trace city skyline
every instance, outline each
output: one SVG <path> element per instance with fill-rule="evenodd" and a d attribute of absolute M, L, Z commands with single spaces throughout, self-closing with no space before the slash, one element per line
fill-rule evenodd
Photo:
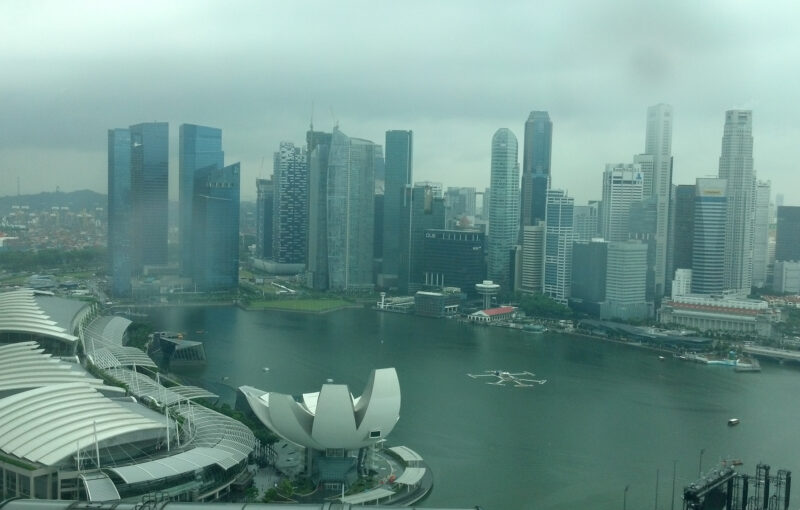
<path fill-rule="evenodd" d="M 10 99 L 8 115 L 0 121 L 0 196 L 16 194 L 18 176 L 21 193 L 82 189 L 106 190 L 106 149 L 99 135 L 112 125 L 126 125 L 133 119 L 161 119 L 170 122 L 170 199 L 177 200 L 177 127 L 182 121 L 215 126 L 226 132 L 226 151 L 242 164 L 242 199 L 255 200 L 255 178 L 270 176 L 269 154 L 285 139 L 299 143 L 313 116 L 317 129 L 329 132 L 337 121 L 344 131 L 379 141 L 387 129 L 415 130 L 415 177 L 483 190 L 489 182 L 489 155 L 480 148 L 498 127 L 507 127 L 522 141 L 525 119 L 531 110 L 548 111 L 556 130 L 552 153 L 553 187 L 566 188 L 579 204 L 600 197 L 593 178 L 607 161 L 623 161 L 642 149 L 641 111 L 661 101 L 673 105 L 675 116 L 672 153 L 675 158 L 674 184 L 691 184 L 696 176 L 713 175 L 719 150 L 719 116 L 729 109 L 752 109 L 755 168 L 760 180 L 770 179 L 776 189 L 798 189 L 800 180 L 791 167 L 800 130 L 787 121 L 797 114 L 789 84 L 794 82 L 790 66 L 781 65 L 799 50 L 792 29 L 800 8 L 791 4 L 768 10 L 742 5 L 726 6 L 722 24 L 719 5 L 684 2 L 658 6 L 619 1 L 608 8 L 577 1 L 556 7 L 537 7 L 536 16 L 553 29 L 538 31 L 532 51 L 496 53 L 507 34 L 523 30 L 534 7 L 513 3 L 500 10 L 442 4 L 433 9 L 452 20 L 444 34 L 437 25 L 420 20 L 414 10 L 381 5 L 374 18 L 394 20 L 391 26 L 376 21 L 343 43 L 353 52 L 335 52 L 326 58 L 314 49 L 325 40 L 341 40 L 334 29 L 346 22 L 348 14 L 318 3 L 310 8 L 242 2 L 236 13 L 213 4 L 188 15 L 180 6 L 139 9 L 117 6 L 94 10 L 91 4 L 3 4 L 0 19 L 6 20 L 1 57 L 9 71 L 0 91 Z M 216 78 L 197 82 L 194 71 L 199 53 L 221 61 Z M 393 54 L 392 64 L 350 79 L 360 62 L 383 60 Z M 412 25 L 419 30 L 420 45 L 396 46 L 406 39 L 396 36 Z M 215 33 L 234 22 L 241 37 L 222 43 Z M 733 81 L 725 70 L 735 64 L 753 69 Z M 304 20 L 275 27 L 278 31 L 265 30 L 264 19 Z M 647 29 L 633 20 L 658 18 L 665 21 Z M 146 75 L 148 84 L 131 95 L 138 76 Z M 216 23 L 210 27 L 194 17 L 201 13 Z M 281 81 L 270 80 L 273 68 L 281 67 Z M 121 55 L 127 60 L 122 72 L 115 64 Z M 580 38 L 569 36 L 571 27 L 582 29 Z M 479 25 L 481 38 L 466 37 Z M 132 45 L 144 34 L 148 43 Z M 787 206 L 799 200 L 788 194 Z M 82 129 L 62 130 L 73 123 Z"/>

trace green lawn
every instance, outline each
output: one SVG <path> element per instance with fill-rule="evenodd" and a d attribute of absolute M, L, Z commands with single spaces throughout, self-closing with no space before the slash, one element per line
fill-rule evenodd
<path fill-rule="evenodd" d="M 259 310 L 274 309 L 313 312 L 321 312 L 335 309 L 350 305 L 348 301 L 337 299 L 298 299 L 296 300 L 277 300 L 253 301 L 248 304 L 248 309 Z"/>

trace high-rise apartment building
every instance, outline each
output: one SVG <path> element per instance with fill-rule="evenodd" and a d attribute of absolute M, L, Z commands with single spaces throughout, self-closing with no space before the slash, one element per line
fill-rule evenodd
<path fill-rule="evenodd" d="M 511 251 L 517 243 L 519 232 L 519 172 L 517 139 L 509 129 L 503 128 L 497 130 L 492 139 L 491 154 L 491 191 L 489 209 L 488 277 L 508 291 L 511 284 Z"/>
<path fill-rule="evenodd" d="M 752 112 L 748 110 L 731 110 L 726 112 L 726 117 L 722 141 L 721 155 L 719 161 L 719 178 L 726 180 L 727 209 L 725 258 L 724 265 L 724 288 L 746 294 L 750 292 L 752 281 L 754 198 L 753 149 L 752 124 Z"/>
<path fill-rule="evenodd" d="M 667 265 L 667 246 L 668 240 L 670 195 L 672 186 L 672 159 L 671 150 L 673 117 L 672 106 L 665 104 L 658 104 L 648 108 L 645 147 L 645 155 L 652 156 L 652 187 L 643 187 L 643 198 L 654 198 L 656 210 L 656 228 L 654 241 L 654 287 L 653 292 L 657 300 L 664 294 L 665 288 Z M 640 160 L 641 164 L 646 164 L 645 159 Z"/>
<path fill-rule="evenodd" d="M 132 240 L 133 272 L 140 275 L 145 265 L 167 265 L 168 207 L 168 123 L 153 122 L 134 125 L 129 128 L 131 139 L 131 171 L 133 218 Z"/>
<path fill-rule="evenodd" d="M 272 259 L 274 199 L 274 184 L 272 178 L 268 179 L 257 179 L 256 183 L 257 187 L 256 228 L 256 257 L 260 259 Z"/>
<path fill-rule="evenodd" d="M 524 292 L 533 293 L 542 293 L 543 287 L 544 247 L 546 227 L 544 221 L 540 221 L 537 225 L 531 225 L 523 226 L 522 251 L 520 282 L 520 290 Z"/>
<path fill-rule="evenodd" d="M 752 274 L 752 287 L 761 288 L 765 286 L 767 277 L 770 213 L 771 189 L 771 181 L 757 181 L 755 189 L 754 220 L 753 239 Z"/>
<path fill-rule="evenodd" d="M 632 204 L 642 201 L 643 179 L 640 167 L 636 164 L 607 164 L 603 176 L 603 214 L 601 224 L 601 231 L 604 238 L 609 241 L 624 241 L 629 239 L 630 229 L 630 213 Z"/>
<path fill-rule="evenodd" d="M 131 138 L 129 129 L 110 129 L 108 133 L 108 264 L 111 285 L 111 295 L 115 297 L 125 297 L 131 294 L 132 256 L 131 252 L 132 244 L 132 226 L 133 208 L 131 182 Z"/>
<path fill-rule="evenodd" d="M 195 173 L 192 202 L 193 206 L 192 230 L 196 252 L 193 258 L 194 269 L 193 276 L 198 289 L 206 291 L 234 290 L 238 285 L 240 186 L 240 164 L 236 163 L 222 168 L 211 165 L 198 169 Z"/>
<path fill-rule="evenodd" d="M 532 111 L 525 125 L 521 197 L 521 226 L 535 225 L 545 219 L 546 193 L 550 185 L 552 138 L 552 123 L 547 112 L 543 111 Z"/>
<path fill-rule="evenodd" d="M 401 212 L 404 206 L 405 189 L 412 183 L 413 157 L 413 131 L 391 130 L 386 132 L 385 139 L 385 171 L 383 209 L 383 255 L 381 271 L 389 279 L 396 278 L 399 273 L 402 220 Z"/>
<path fill-rule="evenodd" d="M 796 206 L 778 206 L 777 211 L 776 242 L 775 251 L 775 261 L 800 261 L 800 207 Z"/>
<path fill-rule="evenodd" d="M 348 137 L 335 127 L 332 135 L 328 158 L 327 193 L 327 252 L 329 288 L 337 290 L 353 290 L 373 288 L 374 180 L 375 144 L 370 141 Z"/>
<path fill-rule="evenodd" d="M 564 191 L 551 189 L 547 191 L 546 213 L 545 224 L 546 222 L 545 240 L 543 293 L 562 304 L 567 304 L 570 293 L 572 264 L 572 251 L 574 239 L 573 224 L 573 215 L 574 199 L 567 196 Z"/>
<path fill-rule="evenodd" d="M 210 168 L 222 168 L 224 161 L 224 154 L 222 150 L 222 134 L 221 129 L 190 124 L 182 124 L 179 128 L 179 237 L 181 274 L 192 276 L 194 269 L 194 258 L 199 250 L 193 243 L 193 228 L 192 224 L 194 188 L 195 178 L 199 170 Z"/>
<path fill-rule="evenodd" d="M 273 221 L 273 235 L 272 260 L 278 264 L 306 264 L 308 227 L 308 186 L 309 180 L 305 148 L 297 147 L 291 142 L 281 142 L 274 158 L 273 182 L 274 186 Z"/>
<path fill-rule="evenodd" d="M 729 187 L 724 179 L 714 178 L 698 178 L 695 187 L 694 220 L 694 232 L 692 246 L 692 293 L 699 294 L 720 294 L 724 289 L 725 262 L 727 209 L 729 206 L 726 195 L 726 191 Z"/>

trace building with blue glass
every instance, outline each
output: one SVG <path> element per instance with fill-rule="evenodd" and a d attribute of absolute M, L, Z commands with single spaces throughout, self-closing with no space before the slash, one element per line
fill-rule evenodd
<path fill-rule="evenodd" d="M 309 177 L 308 222 L 307 285 L 315 290 L 324 290 L 328 289 L 327 224 L 328 159 L 332 134 L 310 131 L 307 134 L 307 142 Z"/>
<path fill-rule="evenodd" d="M 271 259 L 272 255 L 272 246 L 274 190 L 273 180 L 271 179 L 256 179 L 257 188 L 256 237 L 256 246 L 255 257 L 261 259 Z"/>
<path fill-rule="evenodd" d="M 200 169 L 195 173 L 194 183 L 192 228 L 193 236 L 193 244 L 196 249 L 194 257 L 194 279 L 198 290 L 214 291 L 235 289 L 238 285 L 240 177 L 240 164 L 236 163 L 222 168 L 210 166 Z"/>
<path fill-rule="evenodd" d="M 192 277 L 194 268 L 194 255 L 197 251 L 192 242 L 193 228 L 192 224 L 194 188 L 195 177 L 198 171 L 209 167 L 214 168 L 223 168 L 224 154 L 222 150 L 222 134 L 221 129 L 191 124 L 182 124 L 179 129 L 179 229 L 180 265 L 182 274 Z"/>
<path fill-rule="evenodd" d="M 400 263 L 398 278 L 398 286 L 403 293 L 412 293 L 420 289 L 424 281 L 424 264 L 425 254 L 424 250 L 425 232 L 430 229 L 443 229 L 445 225 L 445 212 L 444 199 L 436 195 L 434 190 L 430 185 L 407 186 L 404 193 L 403 206 L 401 210 L 401 231 L 399 247 Z"/>
<path fill-rule="evenodd" d="M 546 193 L 550 186 L 551 153 L 552 143 L 552 123 L 547 112 L 543 111 L 532 111 L 525 125 L 521 198 L 521 221 L 523 226 L 535 225 L 545 219 Z"/>
<path fill-rule="evenodd" d="M 274 154 L 273 184 L 274 188 L 272 247 L 272 260 L 278 264 L 306 264 L 308 225 L 308 185 L 309 181 L 306 152 L 304 148 L 296 147 L 290 142 L 280 142 L 279 151 Z"/>
<path fill-rule="evenodd" d="M 395 130 L 386 131 L 385 140 L 385 173 L 383 207 L 383 228 L 382 237 L 383 241 L 381 273 L 387 278 L 396 277 L 400 269 L 400 245 L 401 241 L 402 217 L 401 211 L 404 206 L 405 190 L 412 182 L 413 135 L 411 131 Z"/>
<path fill-rule="evenodd" d="M 695 294 L 721 294 L 725 288 L 726 226 L 728 202 L 727 197 L 727 183 L 726 179 L 710 178 L 697 178 L 695 188 L 694 219 L 692 261 L 692 276 L 691 291 Z"/>
<path fill-rule="evenodd" d="M 570 197 L 562 190 L 551 190 L 547 191 L 544 263 L 543 293 L 562 304 L 567 304 L 571 288 L 572 254 L 574 239 L 573 223 L 574 205 L 574 199 Z"/>
<path fill-rule="evenodd" d="M 496 131 L 492 139 L 491 148 L 491 191 L 489 203 L 488 277 L 507 290 L 511 290 L 511 251 L 518 242 L 520 213 L 519 202 L 520 198 L 519 165 L 517 160 L 518 146 L 516 136 L 508 128 L 501 128 Z"/>
<path fill-rule="evenodd" d="M 168 205 L 168 124 L 164 122 L 135 124 L 129 128 L 131 140 L 130 151 L 130 164 L 133 214 L 132 221 L 132 266 L 134 274 L 141 274 L 145 265 L 167 265 Z"/>
<path fill-rule="evenodd" d="M 110 129 L 108 133 L 108 269 L 110 277 L 110 294 L 115 297 L 125 297 L 131 295 L 131 276 L 132 272 L 131 245 L 132 198 L 131 193 L 131 138 L 129 129 Z"/>

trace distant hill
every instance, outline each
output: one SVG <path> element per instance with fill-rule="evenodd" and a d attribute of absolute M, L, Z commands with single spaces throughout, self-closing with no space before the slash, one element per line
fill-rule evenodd
<path fill-rule="evenodd" d="M 69 207 L 71 211 L 92 210 L 99 207 L 105 209 L 107 206 L 107 195 L 98 193 L 90 190 L 82 190 L 71 192 L 44 192 L 37 194 L 0 197 L 0 215 L 7 215 L 15 205 L 24 206 L 28 206 L 32 212 L 47 209 L 54 207 Z"/>

